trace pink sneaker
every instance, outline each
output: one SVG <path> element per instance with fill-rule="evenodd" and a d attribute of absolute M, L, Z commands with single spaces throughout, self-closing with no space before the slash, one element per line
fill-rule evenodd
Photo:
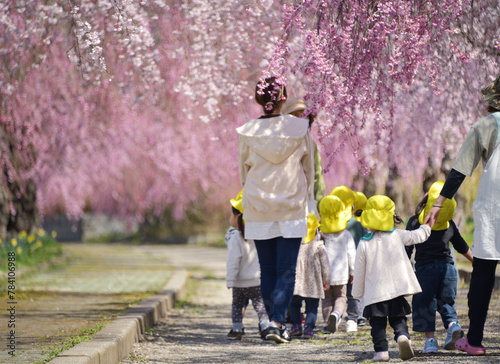
<path fill-rule="evenodd" d="M 469 345 L 467 337 L 463 337 L 456 341 L 455 346 L 458 350 L 466 352 L 468 355 L 472 355 L 476 356 L 485 355 L 486 350 L 484 346 L 477 347 Z"/>

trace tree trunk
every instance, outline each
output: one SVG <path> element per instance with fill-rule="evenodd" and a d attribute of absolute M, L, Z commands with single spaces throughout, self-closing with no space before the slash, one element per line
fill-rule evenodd
<path fill-rule="evenodd" d="M 18 180 L 10 181 L 8 177 L 9 175 L 7 168 L 4 163 L 3 168 L 3 183 L 0 184 L 0 237 L 4 239 L 12 237 L 23 231 L 32 232 L 38 227 L 39 219 L 36 203 L 36 185 L 32 179 L 23 182 Z M 8 153 L 10 159 L 16 167 L 20 165 L 14 162 L 19 161 L 19 157 L 15 155 L 15 149 L 11 149 Z"/>

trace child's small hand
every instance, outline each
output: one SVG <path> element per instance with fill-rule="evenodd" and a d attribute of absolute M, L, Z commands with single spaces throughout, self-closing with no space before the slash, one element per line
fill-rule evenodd
<path fill-rule="evenodd" d="M 352 286 L 353 282 L 353 276 L 352 274 L 349 278 L 349 282 Z"/>
<path fill-rule="evenodd" d="M 329 283 L 325 283 L 323 286 L 323 289 L 326 291 L 330 289 L 330 284 Z"/>

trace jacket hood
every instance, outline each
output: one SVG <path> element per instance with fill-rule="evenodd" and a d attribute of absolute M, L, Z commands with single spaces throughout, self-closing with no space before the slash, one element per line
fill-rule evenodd
<path fill-rule="evenodd" d="M 274 164 L 279 164 L 289 157 L 297 148 L 301 143 L 302 139 L 306 134 L 308 130 L 308 120 L 288 115 L 281 115 L 274 117 L 255 119 L 248 122 L 235 130 L 239 135 L 252 150 L 261 157 Z"/>
<path fill-rule="evenodd" d="M 432 227 L 432 231 L 446 230 L 449 226 L 449 221 L 452 220 L 456 206 L 456 201 L 453 197 L 452 199 L 446 199 L 443 204 L 436 223 Z M 429 190 L 428 195 L 427 203 L 424 209 L 419 216 L 419 223 L 423 225 L 425 218 L 439 196 L 442 189 L 444 185 L 444 181 L 438 181 L 433 183 Z"/>

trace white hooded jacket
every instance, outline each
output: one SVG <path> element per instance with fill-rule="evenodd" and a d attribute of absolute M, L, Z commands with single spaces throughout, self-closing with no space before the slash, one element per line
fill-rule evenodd
<path fill-rule="evenodd" d="M 239 136 L 239 161 L 241 182 L 244 187 L 243 200 L 244 218 L 248 221 L 262 222 L 287 221 L 307 218 L 307 206 L 313 195 L 314 179 L 314 157 L 312 140 L 308 130 L 308 120 L 288 115 L 280 115 L 273 117 L 266 117 L 253 120 L 236 129 Z"/>

